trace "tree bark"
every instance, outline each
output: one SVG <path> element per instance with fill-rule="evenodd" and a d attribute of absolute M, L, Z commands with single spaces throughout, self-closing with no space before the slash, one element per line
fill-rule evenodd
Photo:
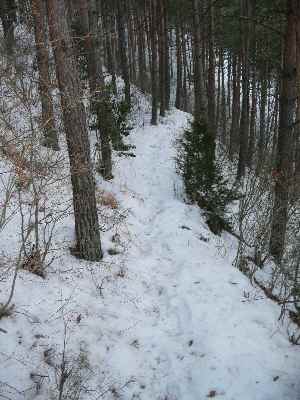
<path fill-rule="evenodd" d="M 2 23 L 4 35 L 4 40 L 7 54 L 9 58 L 13 58 L 12 57 L 14 53 L 15 42 L 14 29 L 14 25 L 16 18 L 16 7 L 15 0 L 1 0 L 0 5 L 0 16 Z"/>
<path fill-rule="evenodd" d="M 117 0 L 117 12 L 116 16 L 119 42 L 120 60 L 120 64 L 121 62 L 120 68 L 122 72 L 122 77 L 124 81 L 125 85 L 125 100 L 129 109 L 131 106 L 130 79 L 129 72 L 128 58 L 127 53 L 127 46 L 125 30 L 124 17 L 124 4 L 123 0 Z"/>
<path fill-rule="evenodd" d="M 34 23 L 34 28 L 38 69 L 39 73 L 39 91 L 42 109 L 42 121 L 41 126 L 44 133 L 44 137 L 43 144 L 47 147 L 51 148 L 54 150 L 59 150 L 58 137 L 55 125 L 53 103 L 51 93 L 51 83 L 49 73 L 49 56 L 46 41 L 46 14 L 45 3 L 41 0 L 32 0 L 32 12 Z"/>
<path fill-rule="evenodd" d="M 143 93 L 146 93 L 147 87 L 147 74 L 146 70 L 145 45 L 145 31 L 144 22 L 143 24 L 144 19 L 143 16 L 139 15 L 137 11 L 136 12 L 136 17 L 135 15 L 136 20 L 137 34 L 137 42 L 138 56 L 139 86 Z"/>
<path fill-rule="evenodd" d="M 241 8 L 241 16 L 244 20 L 241 22 L 242 44 L 242 104 L 240 125 L 239 132 L 239 155 L 237 175 L 237 180 L 240 180 L 245 174 L 246 165 L 247 159 L 248 147 L 249 125 L 249 25 L 250 23 L 248 19 L 250 16 L 250 0 L 240 0 Z"/>
<path fill-rule="evenodd" d="M 198 0 L 193 0 L 193 11 L 194 15 L 193 22 L 193 41 L 194 39 L 193 48 L 194 52 L 193 53 L 194 77 L 194 92 L 195 96 L 194 103 L 194 117 L 196 121 L 202 120 L 203 118 L 207 119 L 206 116 L 206 110 L 204 96 L 204 84 L 203 80 L 202 57 L 200 44 L 201 42 L 200 24 L 199 9 L 199 5 Z"/>
<path fill-rule="evenodd" d="M 300 17 L 298 0 L 287 0 L 287 19 L 284 43 L 284 49 L 283 66 L 280 99 L 280 116 L 278 138 L 277 151 L 276 170 L 272 172 L 275 180 L 275 196 L 273 208 L 272 222 L 270 242 L 270 252 L 274 257 L 277 262 L 281 262 L 284 251 L 286 230 L 288 219 L 288 213 L 289 195 L 291 183 L 290 181 L 292 174 L 292 154 L 293 132 L 296 97 L 295 89 L 296 85 L 296 27 Z"/>
<path fill-rule="evenodd" d="M 249 141 L 247 155 L 247 166 L 251 169 L 253 165 L 253 159 L 255 147 L 256 133 L 256 120 L 257 98 L 257 90 L 256 85 L 257 87 L 255 72 L 253 70 L 252 83 L 251 105 L 250 120 L 249 137 Z"/>
<path fill-rule="evenodd" d="M 233 54 L 232 73 L 233 71 L 232 83 L 233 87 L 232 104 L 232 115 L 230 135 L 230 143 L 229 154 L 231 161 L 238 150 L 238 133 L 240 114 L 240 83 L 241 69 L 240 64 L 239 57 Z"/>
<path fill-rule="evenodd" d="M 216 138 L 215 101 L 215 63 L 214 40 L 214 10 L 212 0 L 209 0 L 208 6 L 209 8 L 208 34 L 208 85 L 207 89 L 208 99 L 208 126 L 211 133 Z"/>
<path fill-rule="evenodd" d="M 151 75 L 152 97 L 152 112 L 151 125 L 157 125 L 157 117 L 158 119 L 157 112 L 158 105 L 157 74 L 157 45 L 156 22 L 156 15 L 157 7 L 156 0 L 150 0 L 150 30 L 151 52 Z"/>
<path fill-rule="evenodd" d="M 166 107 L 165 103 L 166 99 L 165 88 L 165 71 L 166 67 L 165 64 L 166 59 L 165 52 L 166 49 L 165 42 L 164 15 L 164 12 L 162 0 L 157 3 L 157 11 L 158 33 L 158 42 L 159 64 L 159 83 L 160 105 L 160 116 L 165 117 L 165 111 Z"/>
<path fill-rule="evenodd" d="M 89 144 L 85 110 L 80 97 L 81 92 L 78 73 L 72 47 L 72 43 L 66 17 L 66 10 L 64 0 L 47 0 L 47 6 L 50 37 L 54 52 L 57 76 L 60 91 L 64 125 L 67 141 L 70 165 L 71 178 L 73 193 L 73 202 L 75 222 L 76 245 L 75 254 L 84 259 L 92 261 L 97 261 L 101 259 L 102 255 L 95 192 L 95 185 L 92 170 L 90 156 L 90 146 Z"/>
<path fill-rule="evenodd" d="M 182 74 L 183 70 L 182 53 L 181 36 L 180 29 L 180 25 L 177 16 L 176 31 L 176 92 L 175 107 L 179 109 L 182 109 L 182 84 L 183 86 L 182 78 L 183 80 Z"/>

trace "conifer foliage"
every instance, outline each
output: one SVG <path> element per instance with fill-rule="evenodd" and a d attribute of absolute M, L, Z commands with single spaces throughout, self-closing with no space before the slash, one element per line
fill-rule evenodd
<path fill-rule="evenodd" d="M 180 149 L 179 166 L 184 180 L 187 197 L 193 202 L 197 203 L 205 212 L 210 229 L 216 234 L 220 234 L 224 230 L 231 230 L 230 224 L 230 220 L 227 214 L 227 208 L 230 203 L 237 198 L 237 192 L 233 189 L 229 187 L 229 183 L 223 176 L 220 165 L 215 156 L 215 144 L 213 136 L 210 134 L 207 124 L 204 120 L 195 120 L 185 132 Z"/>

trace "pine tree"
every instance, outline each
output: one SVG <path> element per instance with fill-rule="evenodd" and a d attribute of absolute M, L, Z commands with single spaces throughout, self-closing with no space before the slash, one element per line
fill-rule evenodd
<path fill-rule="evenodd" d="M 237 198 L 237 192 L 229 188 L 229 184 L 224 178 L 221 171 L 221 167 L 214 157 L 215 151 L 215 142 L 213 137 L 209 132 L 208 124 L 204 121 L 199 121 L 195 120 L 191 127 L 185 131 L 181 149 L 179 165 L 182 173 L 188 198 L 199 205 L 205 212 L 207 218 L 207 222 L 210 228 L 214 233 L 219 234 L 223 230 L 231 230 L 230 223 L 227 213 L 227 208 L 230 203 Z"/>

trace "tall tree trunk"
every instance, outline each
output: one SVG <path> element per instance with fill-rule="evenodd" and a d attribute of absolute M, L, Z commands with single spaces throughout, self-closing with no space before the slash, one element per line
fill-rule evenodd
<path fill-rule="evenodd" d="M 182 77 L 183 68 L 182 55 L 182 50 L 181 39 L 180 26 L 179 21 L 177 16 L 176 29 L 176 92 L 175 107 L 179 109 L 183 108 L 182 107 L 182 84 L 183 86 Z"/>
<path fill-rule="evenodd" d="M 128 59 L 127 52 L 127 45 L 125 29 L 124 18 L 124 0 L 117 0 L 117 13 L 116 17 L 119 42 L 120 62 L 120 68 L 122 72 L 122 77 L 124 81 L 125 85 L 125 100 L 129 109 L 131 106 L 130 80 L 129 71 Z"/>
<path fill-rule="evenodd" d="M 182 28 L 181 32 L 182 31 L 181 37 L 182 37 L 181 41 L 182 47 L 183 69 L 183 93 L 182 91 L 183 97 L 183 101 L 182 103 L 183 111 L 188 112 L 189 109 L 188 104 L 188 74 L 189 76 L 188 69 L 187 53 L 186 44 L 186 38 L 184 34 L 184 30 Z"/>
<path fill-rule="evenodd" d="M 80 97 L 81 90 L 76 63 L 73 53 L 72 43 L 66 17 L 66 10 L 64 0 L 47 0 L 47 6 L 50 36 L 54 52 L 57 76 L 60 91 L 64 125 L 67 141 L 70 164 L 71 179 L 73 192 L 73 202 L 75 222 L 76 244 L 75 252 L 81 258 L 92 261 L 97 261 L 101 259 L 102 255 L 95 192 L 95 186 L 90 157 L 90 149 L 85 110 Z"/>
<path fill-rule="evenodd" d="M 165 63 L 166 59 L 165 52 L 166 49 L 165 42 L 164 15 L 164 9 L 163 4 L 161 0 L 157 3 L 158 7 L 157 13 L 158 29 L 158 42 L 159 64 L 159 82 L 160 104 L 160 116 L 164 117 L 166 108 L 165 103 L 166 98 L 165 89 Z"/>
<path fill-rule="evenodd" d="M 38 69 L 39 73 L 39 92 L 41 101 L 42 111 L 41 125 L 44 133 L 43 144 L 47 147 L 51 148 L 54 150 L 59 150 L 58 137 L 55 125 L 53 105 L 53 102 L 51 94 L 51 83 L 49 73 L 49 56 L 46 41 L 46 14 L 45 3 L 41 0 L 32 0 L 32 12 L 34 23 L 34 28 Z"/>
<path fill-rule="evenodd" d="M 15 0 L 1 0 L 0 5 L 0 16 L 2 23 L 4 35 L 4 40 L 7 54 L 10 59 L 13 56 L 15 44 L 14 28 L 14 24 L 16 19 L 16 7 Z"/>
<path fill-rule="evenodd" d="M 208 3 L 209 11 L 208 34 L 208 95 L 208 123 L 209 129 L 212 135 L 216 136 L 215 111 L 215 63 L 214 40 L 214 11 L 212 3 L 212 0 L 209 0 L 209 5 Z"/>
<path fill-rule="evenodd" d="M 157 46 L 156 23 L 156 15 L 157 7 L 156 0 L 150 0 L 150 29 L 151 51 L 151 71 L 152 93 L 152 112 L 151 125 L 157 125 L 157 120 L 158 116 L 157 115 L 158 101 L 157 96 L 158 98 L 157 87 Z"/>
<path fill-rule="evenodd" d="M 144 20 L 143 16 L 139 15 L 137 10 L 136 13 L 136 17 L 135 15 L 136 20 L 137 34 L 138 59 L 139 81 L 139 86 L 143 93 L 146 93 L 147 87 L 147 79 L 146 64 L 145 51 L 146 53 L 145 44 L 145 33 Z"/>
<path fill-rule="evenodd" d="M 90 90 L 92 97 L 95 92 L 97 85 L 97 63 L 96 55 L 95 38 L 91 34 L 90 28 L 89 11 L 89 5 L 88 0 L 76 0 L 74 3 L 76 6 L 78 14 L 77 23 L 80 28 L 80 40 L 82 40 L 85 50 L 86 57 L 87 61 L 88 73 L 88 77 Z"/>
<path fill-rule="evenodd" d="M 276 163 L 277 143 L 278 139 L 279 121 L 279 107 L 280 87 L 280 77 L 278 80 L 277 78 L 277 82 L 275 90 L 275 94 L 274 115 L 274 127 L 272 140 L 271 159 L 271 163 L 273 168 L 276 169 Z"/>
<path fill-rule="evenodd" d="M 102 72 L 102 65 L 99 57 L 97 53 L 100 39 L 98 29 L 98 18 L 97 5 L 94 0 L 78 0 L 79 21 L 80 29 L 87 56 L 88 68 L 88 74 L 91 97 L 91 108 L 95 111 L 97 119 L 97 128 L 100 134 L 98 137 L 98 147 L 100 146 L 101 151 L 99 171 L 102 175 L 104 179 L 108 180 L 112 179 L 112 165 L 111 152 L 110 129 L 112 122 L 112 118 L 111 111 L 108 105 L 110 101 L 109 96 L 104 86 L 104 78 Z"/>
<path fill-rule="evenodd" d="M 296 118 L 295 137 L 294 141 L 295 145 L 295 166 L 294 175 L 295 181 L 294 188 L 295 186 L 294 193 L 294 199 L 297 200 L 300 198 L 300 19 L 297 20 L 296 37 L 296 51 L 297 73 L 297 111 Z"/>
<path fill-rule="evenodd" d="M 170 69 L 172 69 L 173 65 L 172 60 L 172 58 L 170 62 L 170 54 L 169 50 L 170 46 L 170 42 L 171 38 L 169 38 L 168 29 L 168 23 L 167 0 L 163 0 L 163 9 L 164 31 L 164 42 L 165 48 L 164 52 L 165 56 L 165 60 L 164 64 L 165 68 L 165 106 L 166 110 L 170 110 L 170 100 L 171 84 Z"/>
<path fill-rule="evenodd" d="M 263 163 L 266 147 L 266 114 L 267 98 L 268 86 L 267 71 L 263 69 L 261 80 L 261 87 L 260 94 L 261 92 L 260 103 L 260 107 L 259 128 L 258 151 L 256 173 L 259 174 L 263 165 Z"/>
<path fill-rule="evenodd" d="M 112 77 L 112 89 L 115 96 L 117 96 L 116 73 L 116 65 L 115 56 L 113 50 L 113 42 L 112 38 L 114 34 L 114 30 L 113 23 L 111 16 L 109 14 L 107 9 L 105 9 L 104 12 L 103 18 L 103 22 L 105 41 L 105 47 L 107 55 L 107 68 Z"/>
<path fill-rule="evenodd" d="M 195 95 L 194 104 L 194 119 L 199 121 L 206 117 L 206 110 L 204 96 L 204 87 L 203 76 L 201 47 L 200 45 L 201 41 L 199 9 L 199 5 L 198 0 L 193 0 L 193 11 L 194 15 L 193 22 L 193 41 L 194 39 L 193 48 L 194 82 L 194 97 Z"/>
<path fill-rule="evenodd" d="M 230 135 L 230 141 L 229 156 L 232 161 L 234 154 L 236 154 L 238 150 L 238 133 L 240 113 L 240 83 L 241 69 L 240 65 L 239 56 L 233 55 L 232 71 L 233 71 L 232 83 L 233 87 L 232 106 L 232 115 Z"/>
<path fill-rule="evenodd" d="M 275 196 L 273 208 L 272 222 L 270 242 L 270 253 L 273 255 L 277 262 L 281 261 L 284 251 L 286 230 L 288 218 L 288 209 L 290 185 L 290 179 L 292 175 L 292 153 L 293 133 L 296 92 L 295 94 L 296 78 L 296 27 L 300 17 L 299 8 L 299 2 L 295 0 L 287 0 L 287 19 L 284 43 L 284 55 L 282 77 L 280 97 L 280 115 L 278 139 L 277 151 L 276 170 L 272 173 L 275 180 Z"/>
<path fill-rule="evenodd" d="M 103 26 L 100 22 L 99 18 L 101 13 L 100 4 L 97 0 L 88 0 L 89 8 L 89 27 L 91 39 L 91 45 L 94 49 L 95 65 L 96 74 L 95 78 L 96 84 L 96 90 L 100 85 L 100 87 L 104 85 L 103 67 L 102 62 L 101 54 L 101 50 L 103 43 Z"/>
<path fill-rule="evenodd" d="M 228 119 L 229 121 L 232 117 L 231 108 L 231 92 L 232 74 L 232 58 L 229 53 L 227 59 L 227 95 L 226 104 L 228 112 Z M 224 55 L 225 57 L 225 54 Z"/>
<path fill-rule="evenodd" d="M 224 145 L 226 145 L 227 139 L 227 116 L 226 103 L 225 82 L 225 77 L 224 54 L 224 50 L 220 48 L 220 57 L 221 77 L 221 103 L 220 107 L 221 113 L 221 117 L 220 122 L 221 122 L 220 126 L 221 136 L 221 140 Z"/>
<path fill-rule="evenodd" d="M 256 136 L 256 120 L 257 98 L 257 88 L 255 71 L 253 71 L 252 82 L 251 106 L 250 119 L 249 140 L 248 150 L 247 155 L 247 165 L 250 169 L 252 168 Z"/>
<path fill-rule="evenodd" d="M 218 132 L 219 127 L 220 123 L 220 113 L 221 93 L 221 68 L 222 70 L 221 64 L 222 60 L 221 49 L 218 49 L 218 57 L 217 74 L 217 78 L 216 97 L 216 110 L 215 121 L 216 131 Z"/>
<path fill-rule="evenodd" d="M 241 24 L 242 30 L 242 95 L 242 104 L 240 125 L 239 134 L 239 157 L 237 175 L 237 179 L 240 180 L 245 174 L 246 163 L 247 159 L 248 147 L 249 125 L 249 25 L 250 23 L 248 19 L 250 16 L 250 0 L 240 0 L 241 8 L 241 14 L 242 20 Z"/>

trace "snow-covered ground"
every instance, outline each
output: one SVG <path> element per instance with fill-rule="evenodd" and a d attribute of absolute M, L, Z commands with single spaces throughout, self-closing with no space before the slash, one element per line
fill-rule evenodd
<path fill-rule="evenodd" d="M 56 241 L 57 255 L 44 280 L 23 270 L 19 275 L 14 302 L 16 311 L 12 316 L 1 320 L 0 327 L 8 333 L 0 332 L 0 399 L 41 399 L 58 398 L 58 383 L 64 348 L 67 369 L 71 371 L 65 385 L 65 399 L 78 399 L 76 390 L 80 385 L 83 399 L 115 398 L 149 400 L 200 400 L 214 397 L 226 400 L 300 400 L 300 348 L 289 344 L 286 323 L 278 322 L 280 308 L 249 283 L 248 279 L 231 265 L 235 243 L 227 235 L 219 238 L 210 233 L 197 207 L 185 203 L 181 178 L 177 175 L 175 165 L 175 142 L 187 123 L 189 115 L 173 110 L 156 128 L 149 125 L 149 113 L 145 115 L 143 124 L 133 130 L 127 141 L 136 146 L 135 157 L 115 157 L 115 180 L 109 183 L 98 180 L 99 189 L 113 193 L 118 203 L 118 209 L 108 211 L 112 221 L 102 236 L 105 255 L 102 263 L 90 263 L 77 260 L 69 255 L 68 248 L 73 238 L 73 222 L 71 217 L 65 218 L 57 228 Z M 0 302 L 6 295 L 9 286 L 0 281 Z M 8 237 L 1 237 L 0 242 L 2 248 Z M 119 254 L 110 255 L 112 249 L 116 249 Z"/>

